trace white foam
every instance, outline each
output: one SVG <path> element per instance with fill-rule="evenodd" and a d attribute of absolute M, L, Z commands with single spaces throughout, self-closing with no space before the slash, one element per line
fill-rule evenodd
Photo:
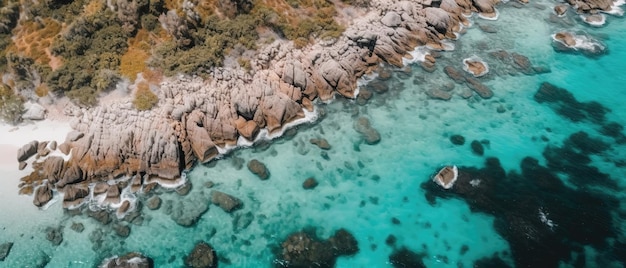
<path fill-rule="evenodd" d="M 602 14 L 596 14 L 593 16 L 600 16 L 601 20 L 599 21 L 590 21 L 589 18 L 591 16 L 584 15 L 580 15 L 580 17 L 583 21 L 589 25 L 597 27 L 603 26 L 606 22 L 606 16 Z"/>
<path fill-rule="evenodd" d="M 445 40 L 441 42 L 443 47 L 443 50 L 446 51 L 451 51 L 455 50 L 455 45 L 454 43 L 447 40 Z"/>
<path fill-rule="evenodd" d="M 227 144 L 223 147 L 217 146 L 216 147 L 218 151 L 219 155 L 216 159 L 218 159 L 229 153 L 231 151 L 238 148 L 244 148 L 253 146 L 256 143 L 260 141 L 269 141 L 282 136 L 286 130 L 301 124 L 310 123 L 315 122 L 318 118 L 318 110 L 316 105 L 314 105 L 314 110 L 310 112 L 303 108 L 304 117 L 294 120 L 283 125 L 278 131 L 271 132 L 266 128 L 261 129 L 253 141 L 247 139 L 242 136 L 239 137 L 235 145 L 231 145 Z"/>
<path fill-rule="evenodd" d="M 407 66 L 414 63 L 421 62 L 425 61 L 425 56 L 429 54 L 428 53 L 429 49 L 427 47 L 423 46 L 418 46 L 413 50 L 408 53 L 412 56 L 412 59 L 403 58 L 403 65 Z"/>
<path fill-rule="evenodd" d="M 579 35 L 571 33 L 575 41 L 575 46 L 569 46 L 564 42 L 556 38 L 556 34 L 551 35 L 553 41 L 557 42 L 569 48 L 576 50 L 584 50 L 588 51 L 593 52 L 603 51 L 606 47 L 598 41 L 585 35 Z"/>
<path fill-rule="evenodd" d="M 489 68 L 488 64 L 479 57 L 475 55 L 472 55 L 471 57 L 463 59 L 463 69 L 467 72 L 471 74 L 475 77 L 479 77 L 483 76 L 489 72 Z M 483 64 L 485 66 L 485 70 L 483 72 L 476 74 L 470 71 L 468 62 L 470 61 L 479 62 Z"/>
<path fill-rule="evenodd" d="M 625 4 L 626 4 L 626 0 L 616 0 L 618 1 L 614 1 L 612 7 L 611 5 L 611 10 L 607 11 L 601 11 L 601 12 L 612 15 L 616 16 L 620 16 L 620 17 L 624 15 L 624 10 L 620 7 Z"/>
<path fill-rule="evenodd" d="M 58 194 L 57 195 L 53 195 L 53 198 L 48 202 L 46 204 L 39 208 L 40 210 L 44 210 L 44 211 L 51 207 L 54 204 L 60 201 L 62 201 L 63 197 L 62 195 Z M 36 191 L 37 190 L 33 191 L 36 192 Z M 42 187 L 41 185 L 40 187 Z M 39 188 L 38 186 L 37 188 Z"/>
<path fill-rule="evenodd" d="M 484 14 L 478 13 L 478 17 L 482 19 L 494 21 L 498 19 L 499 18 L 499 14 L 500 14 L 498 10 L 494 7 L 494 11 L 495 15 L 494 17 L 489 17 L 482 15 Z"/>
<path fill-rule="evenodd" d="M 549 214 L 549 213 L 543 211 L 543 208 L 540 208 L 539 211 L 539 218 L 541 222 L 545 224 L 546 224 L 552 231 L 554 227 L 559 226 L 552 221 L 552 220 L 548 218 Z"/>

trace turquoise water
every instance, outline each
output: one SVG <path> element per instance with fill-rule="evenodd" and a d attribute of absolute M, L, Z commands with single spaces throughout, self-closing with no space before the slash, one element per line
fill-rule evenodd
<path fill-rule="evenodd" d="M 479 259 L 496 256 L 511 265 L 516 262 L 511 244 L 493 226 L 500 214 L 471 208 L 471 202 L 461 197 L 437 198 L 433 205 L 428 202 L 423 184 L 442 166 L 452 164 L 465 167 L 483 168 L 486 157 L 497 157 L 506 172 L 521 173 L 520 164 L 525 157 L 534 157 L 543 167 L 549 163 L 542 154 L 547 145 L 560 147 L 572 133 L 583 131 L 612 145 L 607 151 L 591 156 L 591 164 L 607 174 L 617 185 L 616 190 L 597 187 L 578 189 L 565 170 L 553 171 L 571 188 L 615 197 L 618 202 L 611 207 L 601 207 L 610 211 L 615 232 L 609 239 L 613 245 L 626 242 L 624 225 L 624 193 L 626 169 L 614 163 L 625 159 L 624 146 L 599 133 L 600 126 L 588 120 L 572 122 L 556 113 L 549 105 L 538 103 L 532 98 L 544 81 L 569 90 L 579 102 L 596 101 L 612 110 L 606 114 L 607 121 L 625 124 L 626 71 L 626 23 L 625 19 L 608 16 L 607 25 L 598 29 L 583 25 L 578 17 L 568 14 L 573 25 L 547 22 L 554 2 L 540 1 L 521 8 L 506 3 L 499 8 L 500 16 L 496 22 L 473 18 L 474 24 L 455 42 L 455 51 L 441 52 L 436 71 L 430 73 L 413 64 L 409 73 L 397 71 L 386 83 L 390 91 L 375 95 L 364 107 L 351 100 L 339 100 L 319 107 L 322 116 L 316 123 L 297 127 L 298 131 L 275 141 L 270 145 L 238 150 L 218 161 L 194 168 L 188 175 L 194 188 L 185 196 L 162 190 L 157 193 L 164 200 L 161 208 L 153 211 L 144 207 L 142 219 L 130 224 L 131 234 L 124 239 L 114 233 L 115 221 L 105 226 L 86 216 L 71 216 L 65 212 L 60 223 L 51 222 L 49 214 L 64 214 L 58 203 L 43 213 L 41 221 L 34 220 L 18 224 L 9 219 L 19 215 L 3 215 L 0 219 L 0 243 L 12 240 L 15 244 L 10 254 L 0 267 L 37 267 L 44 262 L 49 267 L 92 267 L 111 255 L 137 251 L 153 258 L 157 267 L 179 267 L 197 241 L 204 240 L 211 244 L 219 254 L 221 267 L 270 267 L 275 259 L 273 252 L 288 235 L 308 227 L 314 227 L 319 238 L 327 238 L 340 228 L 345 228 L 356 237 L 360 250 L 356 255 L 338 258 L 336 267 L 392 267 L 388 257 L 395 249 L 406 248 L 420 255 L 426 267 L 470 267 Z M 492 72 L 479 79 L 495 92 L 493 99 L 463 98 L 459 95 L 466 90 L 465 85 L 455 84 L 451 101 L 431 100 L 424 91 L 452 82 L 443 72 L 443 67 L 451 65 L 461 69 L 462 59 L 477 55 L 489 64 Z M 608 46 L 608 54 L 592 58 L 580 54 L 562 53 L 554 51 L 550 35 L 564 29 L 585 31 Z M 172 220 L 171 211 L 192 212 L 198 203 L 209 203 L 211 190 L 218 190 L 240 198 L 245 206 L 231 215 L 212 205 L 193 227 L 181 227 Z M 536 75 L 496 75 L 507 67 L 494 61 L 488 52 L 504 50 L 527 56 L 534 65 L 549 68 L 552 72 Z M 580 244 L 587 256 L 582 266 L 622 267 L 624 259 L 614 251 Z M 381 142 L 375 145 L 366 145 L 353 127 L 358 117 L 366 117 L 381 134 Z M 246 169 L 245 163 L 256 158 L 266 164 L 271 174 L 270 180 L 262 181 Z M 46 227 L 61 227 L 64 240 L 58 247 L 46 241 Z M 469 144 L 474 140 L 488 140 L 483 157 L 473 154 Z M 313 138 L 325 138 L 332 148 L 325 152 L 308 141 Z M 314 190 L 303 190 L 302 181 L 314 176 L 320 184 Z M 451 144 L 450 135 L 463 135 L 467 141 L 461 146 Z M 523 185 L 504 185 L 505 189 L 517 192 L 529 192 Z M 74 223 L 82 223 L 86 229 L 80 233 L 69 228 Z M 492 27 L 495 33 L 480 31 L 479 25 Z M 389 235 L 396 236 L 395 245 L 386 245 Z M 577 266 L 569 259 L 562 266 Z M 556 221 L 556 229 L 567 224 Z M 215 185 L 211 188 L 204 186 L 210 181 Z"/>

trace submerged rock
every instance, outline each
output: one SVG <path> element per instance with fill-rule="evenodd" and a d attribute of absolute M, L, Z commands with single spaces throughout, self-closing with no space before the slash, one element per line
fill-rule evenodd
<path fill-rule="evenodd" d="M 374 145 L 380 142 L 381 137 L 380 136 L 379 132 L 371 126 L 370 122 L 367 118 L 363 117 L 359 117 L 355 123 L 355 127 L 354 127 L 357 132 L 361 134 L 362 137 L 366 144 L 370 145 Z"/>
<path fill-rule="evenodd" d="M 471 77 L 467 77 L 466 80 L 466 85 L 471 89 L 477 93 L 481 98 L 486 99 L 490 99 L 494 94 L 492 90 L 477 79 Z"/>
<path fill-rule="evenodd" d="M 471 145 L 472 152 L 480 156 L 484 155 L 484 148 L 480 141 L 474 140 L 473 140 L 470 145 Z"/>
<path fill-rule="evenodd" d="M 455 134 L 450 137 L 450 141 L 455 145 L 464 145 L 465 143 L 465 137 L 464 137 L 461 135 Z"/>
<path fill-rule="evenodd" d="M 308 178 L 303 182 L 303 183 L 302 187 L 307 190 L 311 189 L 315 189 L 313 188 L 317 187 L 318 183 L 316 179 L 312 177 Z"/>
<path fill-rule="evenodd" d="M 393 267 L 400 268 L 426 268 L 426 266 L 423 262 L 424 255 L 416 253 L 404 247 L 394 251 L 389 257 L 389 262 Z"/>
<path fill-rule="evenodd" d="M 155 266 L 152 259 L 141 254 L 136 252 L 132 252 L 127 254 L 120 257 L 116 256 L 112 258 L 104 260 L 100 267 L 107 268 L 151 268 Z"/>
<path fill-rule="evenodd" d="M 190 227 L 196 224 L 203 214 L 208 211 L 209 207 L 207 201 L 203 200 L 191 200 L 189 201 L 179 201 L 172 210 L 171 217 L 177 224 L 186 227 Z"/>
<path fill-rule="evenodd" d="M 340 229 L 331 237 L 327 240 L 321 240 L 314 235 L 316 234 L 303 231 L 297 232 L 290 235 L 281 244 L 281 251 L 275 261 L 278 267 L 334 267 L 337 257 L 347 255 L 354 255 L 359 251 L 358 244 L 354 236 L 344 229 Z"/>
<path fill-rule="evenodd" d="M 228 194 L 219 191 L 213 190 L 211 196 L 211 202 L 216 205 L 217 205 L 221 208 L 226 212 L 230 213 L 241 208 L 243 204 L 240 199 L 237 198 Z"/>
<path fill-rule="evenodd" d="M 233 231 L 236 233 L 240 232 L 240 231 L 245 229 L 253 222 L 254 218 L 254 216 L 252 212 L 247 212 L 245 213 L 239 213 L 234 216 L 233 219 L 232 223 L 233 227 Z"/>
<path fill-rule="evenodd" d="M 56 246 L 60 245 L 63 240 L 62 228 L 55 228 L 49 227 L 47 228 L 46 229 L 46 239 L 51 242 L 54 246 Z"/>
<path fill-rule="evenodd" d="M 444 69 L 445 74 L 449 77 L 456 82 L 460 84 L 465 83 L 465 77 L 463 73 L 459 70 L 451 66 L 446 66 Z"/>
<path fill-rule="evenodd" d="M 256 175 L 262 180 L 266 180 L 268 179 L 270 175 L 269 171 L 265 165 L 265 164 L 256 159 L 252 159 L 252 160 L 248 162 L 247 166 L 250 171 Z"/>
<path fill-rule="evenodd" d="M 70 228 L 74 231 L 78 233 L 82 233 L 83 232 L 85 228 L 83 224 L 81 223 L 74 222 L 74 224 L 73 222 Z"/>
<path fill-rule="evenodd" d="M 426 192 L 426 198 L 432 204 L 436 203 L 436 197 L 445 198 L 459 198 L 465 200 L 472 211 L 491 214 L 495 217 L 494 226 L 496 230 L 510 245 L 512 258 L 515 262 L 515 267 L 558 267 L 560 263 L 568 262 L 573 255 L 584 254 L 581 244 L 589 245 L 600 248 L 606 248 L 606 238 L 617 236 L 618 232 L 613 223 L 612 211 L 619 209 L 619 201 L 604 192 L 588 191 L 588 183 L 575 188 L 565 185 L 559 177 L 564 168 L 557 166 L 552 167 L 549 159 L 548 167 L 541 166 L 537 159 L 527 157 L 520 162 L 521 172 L 504 170 L 497 158 L 487 158 L 484 167 L 459 167 L 459 175 L 454 187 L 445 191 L 429 181 L 424 182 L 421 186 Z M 596 175 L 583 172 L 586 183 Z M 561 153 L 557 157 L 562 158 L 565 154 Z"/>
<path fill-rule="evenodd" d="M 6 243 L 0 244 L 0 261 L 4 261 L 7 256 L 8 256 L 13 245 L 13 243 L 12 242 L 8 242 Z"/>
<path fill-rule="evenodd" d="M 215 251 L 212 246 L 204 242 L 198 242 L 188 256 L 185 257 L 184 262 L 187 267 L 198 268 L 213 268 L 218 266 L 218 260 L 217 255 Z"/>
<path fill-rule="evenodd" d="M 432 89 L 430 89 L 426 91 L 426 95 L 431 98 L 433 99 L 446 100 L 446 101 L 451 99 L 452 98 L 452 94 L 446 91 L 436 88 Z"/>
<path fill-rule="evenodd" d="M 151 210 L 155 210 L 160 208 L 162 202 L 161 198 L 157 196 L 153 196 L 147 200 L 146 206 Z"/>
<path fill-rule="evenodd" d="M 539 89 L 534 96 L 534 100 L 539 103 L 546 103 L 558 114 L 574 122 L 589 120 L 595 123 L 601 123 L 605 121 L 605 117 L 609 109 L 594 101 L 586 102 L 579 102 L 572 93 L 565 89 L 558 87 L 547 82 L 541 84 Z"/>
<path fill-rule="evenodd" d="M 129 236 L 131 231 L 129 226 L 120 224 L 117 224 L 112 227 L 117 235 L 124 238 Z"/>
<path fill-rule="evenodd" d="M 310 143 L 316 145 L 321 149 L 325 150 L 329 150 L 331 147 L 327 140 L 322 138 L 318 139 L 310 139 Z"/>

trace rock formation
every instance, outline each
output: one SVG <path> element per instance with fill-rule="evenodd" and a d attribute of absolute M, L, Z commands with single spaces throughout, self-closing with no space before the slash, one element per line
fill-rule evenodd
<path fill-rule="evenodd" d="M 134 109 L 130 100 L 124 100 L 90 109 L 71 107 L 65 109 L 66 114 L 74 118 L 70 125 L 75 129 L 57 149 L 70 157 L 67 161 L 50 172 L 33 164 L 33 173 L 23 179 L 22 189 L 31 189 L 45 179 L 49 180 L 49 188 L 55 191 L 71 191 L 66 205 L 74 207 L 91 195 L 83 196 L 84 184 L 105 182 L 121 190 L 125 187 L 141 188 L 138 184 L 121 183 L 134 177 L 144 185 L 156 183 L 168 187 L 175 187 L 185 182 L 183 171 L 190 169 L 196 161 L 206 162 L 216 158 L 228 146 L 236 145 L 239 139 L 255 140 L 262 129 L 272 134 L 279 131 L 285 124 L 304 117 L 305 111 L 312 112 L 314 100 L 328 101 L 337 95 L 349 98 L 355 98 L 357 78 L 376 69 L 381 61 L 402 67 L 404 57 L 417 46 L 427 46 L 434 51 L 443 49 L 442 39 L 456 38 L 455 33 L 469 23 L 465 15 L 475 12 L 488 13 L 494 12 L 495 0 L 467 1 L 463 0 L 427 1 L 404 1 L 392 2 L 376 0 L 370 2 L 370 11 L 353 22 L 338 39 L 324 40 L 302 50 L 294 49 L 292 43 L 280 40 L 259 49 L 257 57 L 251 60 L 251 71 L 230 67 L 218 67 L 208 71 L 209 80 L 198 77 L 179 76 L 165 79 L 158 90 L 159 103 L 152 110 L 140 111 Z M 360 120 L 356 129 L 363 134 L 368 145 L 378 142 L 380 135 L 364 120 Z M 490 97 L 492 93 L 481 84 L 468 82 L 482 97 Z M 113 195 L 110 202 L 116 203 L 120 201 Z M 39 205 L 45 205 L 45 199 L 40 199 Z M 20 153 L 20 160 L 29 154 Z"/>
<path fill-rule="evenodd" d="M 303 231 L 291 234 L 281 245 L 282 250 L 275 261 L 279 267 L 334 267 L 337 257 L 344 255 L 355 255 L 359 250 L 357 241 L 349 232 L 344 229 L 340 229 L 331 237 L 327 240 L 321 240 L 314 235 Z"/>
<path fill-rule="evenodd" d="M 213 268 L 218 266 L 217 256 L 215 250 L 208 244 L 204 242 L 198 242 L 195 246 L 191 253 L 185 257 L 184 262 L 187 267 L 198 268 Z"/>

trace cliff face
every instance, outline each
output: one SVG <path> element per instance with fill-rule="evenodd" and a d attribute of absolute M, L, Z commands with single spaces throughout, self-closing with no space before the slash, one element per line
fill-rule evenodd
<path fill-rule="evenodd" d="M 35 204 L 42 207 L 51 197 L 51 190 L 65 192 L 65 206 L 79 203 L 90 195 L 74 189 L 87 189 L 88 185 L 99 182 L 108 182 L 109 186 L 102 183 L 94 195 L 107 193 L 107 199 L 115 200 L 122 188 L 134 186 L 132 191 L 149 190 L 152 184 L 178 185 L 184 181 L 183 171 L 192 167 L 196 161 L 205 162 L 214 159 L 225 146 L 236 144 L 238 139 L 254 140 L 262 128 L 274 133 L 287 123 L 304 117 L 305 111 L 313 111 L 316 98 L 326 102 L 337 95 L 354 99 L 358 77 L 373 71 L 383 62 L 401 67 L 403 58 L 417 46 L 428 46 L 433 50 L 443 49 L 442 39 L 451 38 L 468 22 L 464 16 L 473 12 L 491 13 L 497 1 L 444 0 L 435 2 L 430 0 L 392 2 L 377 0 L 371 1 L 369 12 L 353 22 L 341 37 L 331 40 L 325 40 L 304 49 L 295 49 L 292 42 L 277 41 L 259 50 L 258 55 L 251 62 L 251 72 L 240 68 L 214 68 L 209 72 L 210 79 L 182 76 L 166 79 L 160 86 L 158 105 L 152 110 L 138 111 L 127 101 L 89 109 L 79 108 L 68 109 L 68 113 L 75 118 L 71 125 L 75 130 L 58 149 L 67 153 L 71 151 L 69 160 L 61 163 L 55 158 L 42 158 L 43 164 L 33 165 L 34 172 L 23 180 L 22 193 L 35 192 Z M 118 187 L 110 195 L 104 188 Z M 45 164 L 56 160 L 53 166 Z"/>

